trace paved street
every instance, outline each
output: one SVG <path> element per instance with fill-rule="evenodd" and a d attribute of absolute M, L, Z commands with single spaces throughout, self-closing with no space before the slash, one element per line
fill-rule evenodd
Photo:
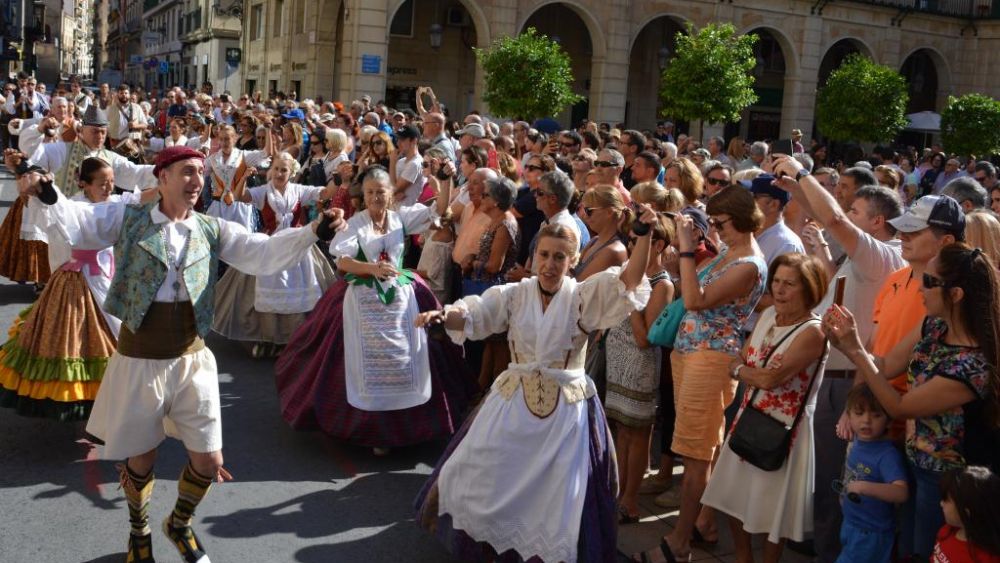
<path fill-rule="evenodd" d="M 280 417 L 273 379 L 273 361 L 252 360 L 241 346 L 214 336 L 207 341 L 218 359 L 224 420 L 226 466 L 236 480 L 214 487 L 198 511 L 195 526 L 215 563 L 299 562 L 303 563 L 373 561 L 441 562 L 451 560 L 437 542 L 413 523 L 412 501 L 445 445 L 438 443 L 397 450 L 385 458 L 374 458 L 370 450 L 341 445 L 318 433 L 293 432 Z M 98 449 L 83 439 L 83 423 L 73 425 L 19 417 L 8 409 L 0 409 L 0 510 L 4 521 L 0 535 L 0 561 L 7 563 L 122 563 L 127 531 L 127 513 L 112 462 L 97 461 Z M 154 552 L 160 561 L 180 561 L 157 527 L 171 509 L 176 495 L 176 479 L 186 461 L 182 446 L 170 439 L 161 448 L 156 470 L 158 479 L 150 511 L 154 534 Z M 643 523 L 621 529 L 621 546 L 627 551 L 655 546 L 676 513 L 665 513 L 651 504 L 647 496 Z M 16 313 L 34 300 L 33 289 L 4 281 L 0 286 L 0 330 L 6 330 Z M 696 552 L 696 560 L 731 561 L 731 543 L 725 535 L 713 552 Z M 9 175 L 0 176 L 0 205 L 4 214 L 16 194 Z M 785 560 L 798 563 L 806 559 L 790 553 Z"/>

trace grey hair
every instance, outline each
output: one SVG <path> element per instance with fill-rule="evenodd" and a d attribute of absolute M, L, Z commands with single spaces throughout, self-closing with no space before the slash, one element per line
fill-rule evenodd
<path fill-rule="evenodd" d="M 546 173 L 540 177 L 540 182 L 556 197 L 558 205 L 561 209 L 567 208 L 572 198 L 575 188 L 573 183 L 569 176 L 559 170 Z"/>
<path fill-rule="evenodd" d="M 344 151 L 347 145 L 347 135 L 343 130 L 335 128 L 326 128 L 326 143 L 330 151 L 336 154 L 337 153 Z"/>
<path fill-rule="evenodd" d="M 432 158 L 436 158 L 441 160 L 448 159 L 450 160 L 450 158 L 443 148 L 436 146 L 432 146 L 425 151 L 422 158 L 426 161 Z"/>
<path fill-rule="evenodd" d="M 766 157 L 769 152 L 769 147 L 766 142 L 761 141 L 757 141 L 751 144 L 750 150 L 750 154 L 754 156 L 762 157 Z"/>
<path fill-rule="evenodd" d="M 51 97 L 50 107 L 55 105 L 59 102 L 67 103 L 68 105 L 68 100 L 64 97 L 61 96 Z"/>
<path fill-rule="evenodd" d="M 805 153 L 795 153 L 791 156 L 797 161 L 804 167 L 806 171 L 811 173 L 813 169 L 814 165 L 814 160 L 809 154 Z"/>
<path fill-rule="evenodd" d="M 365 185 L 372 183 L 377 183 L 387 187 L 391 186 L 391 180 L 388 171 L 381 167 L 371 167 L 366 171 L 363 183 Z"/>
<path fill-rule="evenodd" d="M 490 197 L 495 203 L 500 210 L 507 211 L 512 207 L 517 196 L 517 187 L 511 180 L 502 176 L 497 178 L 492 178 L 485 181 L 486 190 Z"/>
<path fill-rule="evenodd" d="M 666 142 L 662 144 L 662 148 L 664 153 L 668 159 L 672 160 L 677 158 L 678 149 L 676 144 L 672 142 Z"/>
<path fill-rule="evenodd" d="M 618 150 L 610 148 L 605 148 L 601 150 L 608 153 L 611 157 L 611 161 L 614 162 L 615 166 L 624 167 L 625 163 L 624 157 Z"/>
<path fill-rule="evenodd" d="M 969 201 L 975 209 L 985 208 L 989 199 L 989 195 L 985 189 L 976 181 L 972 177 L 964 176 L 952 180 L 946 184 L 941 193 L 951 197 L 960 204 L 965 201 Z"/>

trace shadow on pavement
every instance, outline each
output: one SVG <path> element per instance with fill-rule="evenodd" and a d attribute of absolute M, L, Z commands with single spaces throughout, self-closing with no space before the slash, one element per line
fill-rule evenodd
<path fill-rule="evenodd" d="M 127 556 L 127 552 L 123 552 L 117 553 L 110 554 L 87 561 L 82 563 L 119 563 L 122 561 L 124 561 Z"/>

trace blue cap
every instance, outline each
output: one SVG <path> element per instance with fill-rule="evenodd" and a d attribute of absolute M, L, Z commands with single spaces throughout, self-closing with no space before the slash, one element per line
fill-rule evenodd
<path fill-rule="evenodd" d="M 790 199 L 790 194 L 786 191 L 773 185 L 776 178 L 773 175 L 764 173 L 760 175 L 751 181 L 741 181 L 740 184 L 751 191 L 755 195 L 763 195 L 771 197 L 778 201 L 783 207 Z"/>
<path fill-rule="evenodd" d="M 282 114 L 282 117 L 286 119 L 297 119 L 301 121 L 305 121 L 305 113 L 300 109 L 297 108 L 290 110 L 286 113 Z"/>

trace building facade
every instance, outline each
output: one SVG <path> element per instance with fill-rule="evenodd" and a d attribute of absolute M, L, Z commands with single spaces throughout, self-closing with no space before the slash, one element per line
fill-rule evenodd
<path fill-rule="evenodd" d="M 148 90 L 157 87 L 161 90 L 181 83 L 182 55 L 182 28 L 184 21 L 184 3 L 180 0 L 145 0 L 143 18 L 146 27 L 142 33 L 144 78 L 140 83 Z"/>
<path fill-rule="evenodd" d="M 241 20 L 243 5 L 242 0 L 186 0 L 186 9 L 184 15 L 185 28 L 182 38 L 182 69 L 179 84 L 201 88 L 206 83 L 211 84 L 213 91 L 219 93 L 229 89 L 238 90 L 241 80 L 239 67 L 227 64 L 225 54 L 227 49 L 239 48 L 242 28 Z"/>
<path fill-rule="evenodd" d="M 140 84 L 143 78 L 143 47 L 141 41 L 142 32 L 146 27 L 142 24 L 143 12 L 143 0 L 110 0 L 107 24 L 107 39 L 106 44 L 107 62 L 104 68 L 110 71 L 118 80 L 136 84 Z"/>
<path fill-rule="evenodd" d="M 911 111 L 941 110 L 948 95 L 978 91 L 1000 98 L 1000 84 L 991 78 L 1000 49 L 1000 0 L 885 0 L 832 2 L 828 0 L 759 0 L 743 3 L 706 0 L 367 0 L 246 0 L 243 41 L 244 90 L 296 92 L 300 96 L 350 101 L 366 94 L 401 107 L 412 105 L 415 86 L 432 85 L 439 98 L 457 113 L 478 109 L 489 111 L 481 103 L 482 76 L 471 49 L 488 47 L 493 39 L 532 27 L 559 41 L 572 60 L 576 90 L 587 100 L 557 117 L 566 124 L 583 118 L 649 128 L 656 121 L 660 71 L 669 60 L 675 34 L 689 23 L 699 27 L 711 22 L 732 22 L 739 32 L 759 34 L 756 75 L 759 102 L 746 111 L 742 123 L 727 127 L 728 132 L 753 138 L 787 136 L 794 127 L 811 135 L 817 89 L 848 54 L 858 52 L 899 70 L 911 81 Z"/>

